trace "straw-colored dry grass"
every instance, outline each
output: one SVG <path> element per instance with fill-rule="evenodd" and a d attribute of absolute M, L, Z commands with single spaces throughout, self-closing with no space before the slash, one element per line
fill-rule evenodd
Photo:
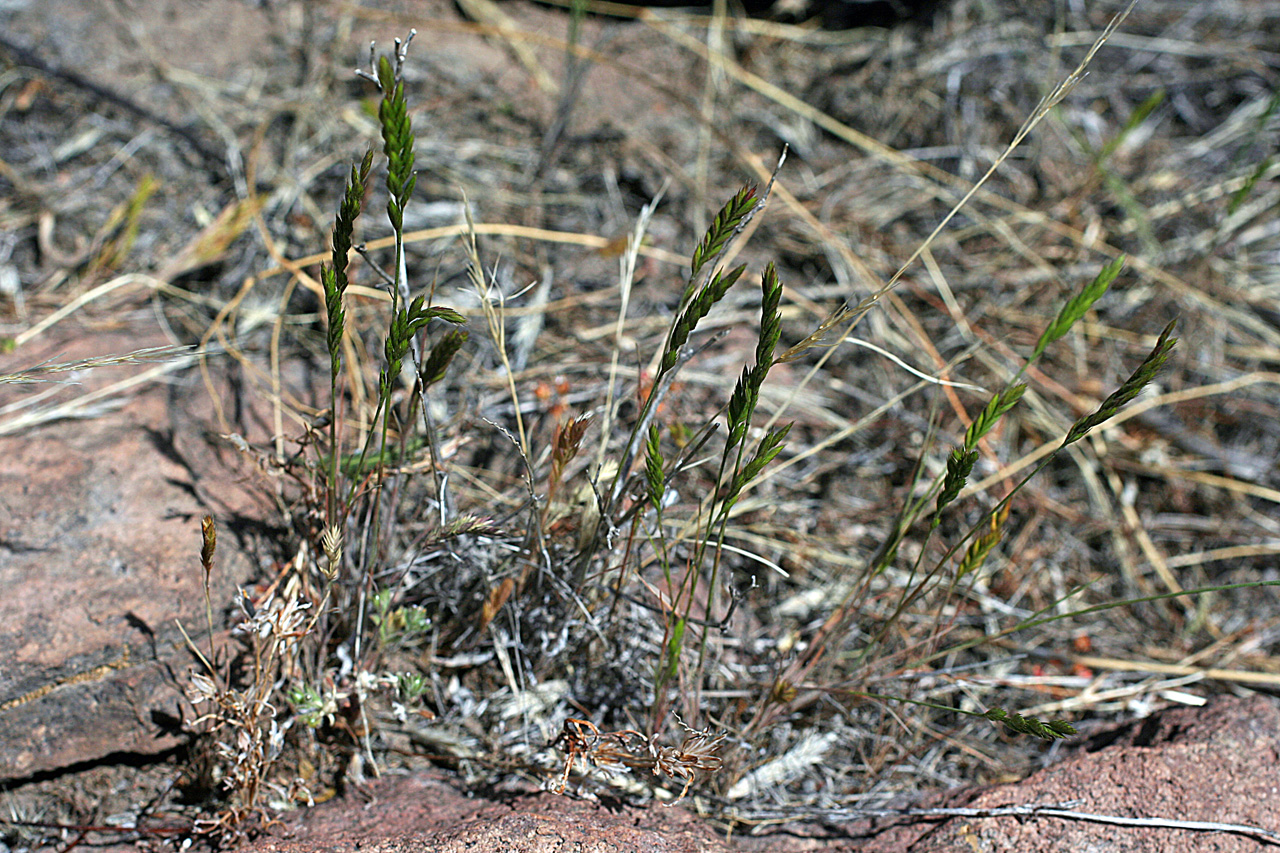
<path fill-rule="evenodd" d="M 716 773 L 689 794 L 709 812 L 862 803 L 886 794 L 1017 774 L 1045 758 L 1046 747 L 982 721 L 864 694 L 890 695 L 977 712 L 996 706 L 1085 728 L 1093 721 L 1280 683 L 1274 589 L 1224 591 L 1106 609 L 1000 636 L 1022 618 L 1213 585 L 1278 580 L 1280 317 L 1280 165 L 1273 160 L 1280 132 L 1280 10 L 1268 2 L 1139 3 L 1070 91 L 839 345 L 777 366 L 761 392 L 757 423 L 795 421 L 784 451 L 735 506 L 711 621 L 737 605 L 721 628 L 691 628 L 667 697 L 653 696 L 671 645 L 656 549 L 627 524 L 585 564 L 578 556 L 644 394 L 684 285 L 689 253 L 716 210 L 744 180 L 765 181 L 784 142 L 792 147 L 769 202 L 736 255 L 753 277 L 771 259 L 784 286 L 781 349 L 798 344 L 844 303 L 856 304 L 888 282 L 994 161 L 1048 92 L 1071 72 L 1121 5 L 953 1 L 929 26 L 838 34 L 758 22 L 639 11 L 631 24 L 585 19 L 575 36 L 559 11 L 470 0 L 468 23 L 440 3 L 435 15 L 318 4 L 302 15 L 314 28 L 288 35 L 311 62 L 221 82 L 168 70 L 173 85 L 203 104 L 202 122 L 238 144 L 234 182 L 197 190 L 210 217 L 198 236 L 163 225 L 164 207 L 193 203 L 170 185 L 132 215 L 138 164 L 106 179 L 122 210 L 116 226 L 76 211 L 93 243 L 74 258 L 33 253 L 48 140 L 34 133 L 7 158 L 5 229 L 21 238 L 12 259 L 29 277 L 21 306 L 3 301 L 5 333 L 23 344 L 60 305 L 77 304 L 70 319 L 102 317 L 154 294 L 178 341 L 226 351 L 206 364 L 240 372 L 273 407 L 273 452 L 291 459 L 328 402 L 328 383 L 298 383 L 296 364 L 328 368 L 318 272 L 346 172 L 378 131 L 347 74 L 369 33 L 383 41 L 417 26 L 406 86 L 417 137 L 418 194 L 405 222 L 409 283 L 471 317 L 471 339 L 429 399 L 438 469 L 425 449 L 402 461 L 380 530 L 382 557 L 366 580 L 396 591 L 382 618 L 421 607 L 431 631 L 365 650 L 371 674 L 418 670 L 427 679 L 414 715 L 378 699 L 321 740 L 301 738 L 286 764 L 331 749 L 392 763 L 426 753 L 479 777 L 516 772 L 557 779 L 563 766 L 547 748 L 570 717 L 679 744 L 683 730 L 659 708 L 726 735 Z M 869 581 L 799 683 L 777 683 L 811 646 L 888 537 L 900 507 L 937 473 L 991 394 L 1007 383 L 1061 305 L 1121 252 L 1130 262 L 1107 296 L 1028 372 L 1026 396 L 983 441 L 970 485 L 927 544 L 922 565 L 931 566 L 1082 418 L 1130 376 L 1174 317 L 1181 343 L 1152 387 L 1114 419 L 1064 451 L 1011 501 L 1001 541 L 966 583 L 921 597 L 892 619 L 924 537 L 908 534 L 890 568 Z M 698 331 L 725 333 L 684 367 L 656 417 L 669 453 L 723 405 L 756 345 L 759 291 L 753 283 L 731 291 Z M 386 326 L 386 290 L 359 261 L 348 293 L 346 363 L 375 378 Z M 678 559 L 690 554 L 682 521 L 715 487 L 713 463 L 682 476 L 666 535 Z M 619 261 L 640 209 L 666 186 L 629 279 L 620 284 Z M 547 480 L 558 428 L 593 412 L 579 453 Z M 320 554 L 317 504 L 286 488 L 301 542 Z M 386 251 L 381 189 L 373 191 L 359 233 L 376 259 Z M 488 304 L 478 305 L 462 199 L 469 205 Z M 82 175 L 104 167 L 112 149 L 101 141 L 67 161 Z M 137 242 L 123 258 L 105 251 L 130 217 L 138 219 Z M 373 401 L 353 382 L 345 406 L 357 426 Z M 335 662 L 319 655 L 305 676 L 317 684 Z M 466 516 L 483 517 L 461 535 L 440 530 Z M 152 277 L 104 287 L 142 265 Z M 692 613 L 701 616 L 709 592 L 704 577 Z M 873 660 L 859 655 L 885 625 Z"/>

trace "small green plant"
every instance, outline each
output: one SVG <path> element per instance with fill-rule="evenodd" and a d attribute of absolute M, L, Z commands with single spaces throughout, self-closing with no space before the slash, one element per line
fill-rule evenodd
<path fill-rule="evenodd" d="M 404 701 L 413 702 L 422 698 L 427 692 L 430 686 L 429 682 L 423 674 L 416 672 L 407 672 L 398 675 L 396 684 L 397 692 Z"/>
<path fill-rule="evenodd" d="M 414 605 L 392 608 L 393 589 L 382 589 L 372 595 L 370 599 L 373 611 L 372 620 L 377 629 L 380 643 L 385 647 L 395 643 L 404 645 L 425 634 L 431 628 L 431 620 L 422 607 Z"/>

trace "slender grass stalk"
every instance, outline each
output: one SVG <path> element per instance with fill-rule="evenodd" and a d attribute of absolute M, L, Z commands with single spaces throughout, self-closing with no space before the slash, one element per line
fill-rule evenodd
<path fill-rule="evenodd" d="M 769 428 L 748 459 L 749 430 L 759 399 L 760 391 L 774 362 L 774 354 L 781 332 L 781 298 L 783 289 L 771 262 L 762 275 L 761 323 L 754 366 L 743 371 L 727 406 L 728 432 L 716 482 L 724 482 L 724 473 L 732 455 L 733 460 L 727 488 L 715 515 L 709 518 L 706 533 L 700 537 L 692 565 L 700 567 L 714 527 L 715 543 L 703 620 L 709 623 L 716 604 L 723 547 L 730 515 L 743 490 L 782 450 L 792 424 Z M 701 683 L 708 634 L 703 631 L 694 683 Z"/>
<path fill-rule="evenodd" d="M 745 368 L 726 407 L 727 433 L 714 483 L 723 491 L 713 497 L 693 554 L 681 579 L 676 583 L 665 543 L 657 549 L 671 596 L 663 643 L 663 661 L 656 673 L 652 725 L 656 730 L 665 716 L 667 685 L 676 677 L 696 587 L 710 547 L 712 551 L 707 601 L 704 607 L 698 659 L 691 681 L 700 693 L 708 640 L 720 584 L 720 568 L 728 520 L 744 488 L 782 451 L 791 424 L 770 429 L 751 451 L 748 433 L 758 401 L 760 390 L 775 360 L 774 353 L 781 334 L 781 286 L 773 264 L 768 264 L 762 275 L 761 325 L 753 366 Z M 634 447 L 643 424 L 647 435 L 645 473 L 649 501 L 656 509 L 658 540 L 662 542 L 662 501 L 665 483 L 658 431 L 650 424 L 658 390 L 678 366 L 690 336 L 714 305 L 720 302 L 746 269 L 743 265 L 726 272 L 716 269 L 717 260 L 759 207 L 754 188 L 744 187 L 723 206 L 691 256 L 690 278 L 680 302 L 680 310 L 667 336 L 654 383 L 627 447 Z M 626 468 L 619 470 L 612 493 L 617 496 Z M 685 712 L 692 717 L 696 712 L 696 702 Z"/>
<path fill-rule="evenodd" d="M 1105 265 L 1096 277 L 1065 303 L 1039 337 L 1031 353 L 1006 387 L 994 395 L 967 428 L 962 442 L 949 453 L 945 472 L 938 476 L 919 498 L 905 502 L 883 545 L 864 574 L 862 582 L 851 589 L 833 615 L 837 624 L 845 622 L 855 605 L 865 594 L 871 580 L 892 564 L 898 552 L 898 547 L 926 505 L 933 500 L 934 508 L 926 535 L 896 608 L 873 642 L 864 647 L 858 659 L 865 660 L 873 655 L 878 645 L 907 607 L 926 591 L 945 566 L 945 557 L 922 579 L 916 580 L 930 540 L 941 523 L 943 512 L 961 493 L 977 460 L 979 443 L 1022 398 L 1027 386 L 1019 381 L 1030 366 L 1043 355 L 1047 347 L 1065 335 L 1106 292 L 1123 267 L 1123 257 Z M 1006 504 L 990 513 L 985 523 L 995 525 L 981 539 L 982 545 L 966 553 L 966 559 L 951 580 L 952 584 L 976 569 L 999 539 L 999 525 L 1008 509 Z M 948 556 L 981 527 L 981 523 L 949 551 Z M 915 468 L 919 471 L 923 461 L 923 455 Z"/>
<path fill-rule="evenodd" d="M 1001 529 L 1012 499 L 1032 478 L 1045 469 L 1065 447 L 1083 437 L 1088 431 L 1110 419 L 1145 387 L 1165 364 L 1175 344 L 1172 321 L 1158 337 L 1154 348 L 1123 384 L 1091 413 L 1074 422 L 1057 449 L 1049 454 L 938 559 L 930 571 L 918 577 L 930 539 L 939 526 L 942 512 L 961 494 L 976 461 L 978 442 L 1021 400 L 1026 388 L 1019 380 L 1030 365 L 1067 332 L 1107 290 L 1122 269 L 1123 257 L 1106 265 L 1095 278 L 1064 304 L 1042 333 L 1027 360 L 1007 387 L 994 394 L 967 429 L 962 442 L 949 454 L 946 467 L 920 498 L 906 503 L 885 542 L 864 573 L 825 620 L 805 655 L 793 662 L 777 680 L 785 688 L 804 680 L 825 653 L 827 645 L 840 636 L 874 579 L 893 562 L 902 539 L 930 500 L 935 504 L 921 549 L 894 609 L 855 657 L 855 667 L 874 659 L 888 635 L 905 611 L 934 585 L 959 549 L 965 548 L 964 555 L 949 578 L 952 591 L 961 579 L 973 576 L 1002 536 Z M 780 706 L 778 689 L 763 699 L 750 728 L 764 726 Z"/>
<path fill-rule="evenodd" d="M 341 346 L 345 331 L 344 295 L 349 283 L 347 271 L 355 221 L 361 212 L 366 184 L 373 161 L 373 152 L 371 148 L 364 156 L 359 165 L 352 167 L 332 233 L 332 258 L 330 266 L 321 265 L 321 279 L 327 311 L 328 327 L 327 343 L 330 360 L 330 462 L 329 479 L 326 497 L 326 519 L 329 526 L 339 525 L 336 502 L 339 491 L 338 462 L 341 452 L 339 429 L 341 418 L 339 410 L 338 381 L 342 366 Z"/>
<path fill-rule="evenodd" d="M 1015 633 L 1059 621 L 1087 616 L 1118 608 L 1147 603 L 1235 590 L 1280 587 L 1280 580 L 1274 581 L 1256 581 L 1206 586 L 1106 602 L 1072 611 L 1045 616 L 1044 613 L 1083 590 L 1084 586 L 1075 588 L 1062 597 L 1045 606 L 1031 616 L 993 634 L 988 634 L 954 644 L 938 650 L 913 662 L 917 666 L 926 666 L 936 660 L 1006 637 Z"/>
<path fill-rule="evenodd" d="M 383 343 L 383 363 L 378 374 L 374 408 L 356 459 L 343 461 L 340 420 L 339 380 L 342 368 L 341 345 L 345 331 L 344 293 L 348 285 L 347 260 L 374 159 L 371 149 L 351 171 L 334 224 L 332 264 L 321 270 L 327 312 L 331 399 L 330 448 L 326 461 L 328 493 L 326 510 L 327 528 L 338 535 L 369 484 L 372 498 L 365 506 L 369 523 L 365 527 L 353 638 L 353 659 L 361 665 L 366 605 L 381 556 L 383 509 L 388 460 L 404 456 L 409 440 L 403 425 L 409 423 L 425 389 L 440 380 L 467 339 L 466 330 L 456 329 L 446 332 L 424 356 L 420 336 L 434 318 L 460 326 L 466 319 L 452 309 L 427 305 L 427 295 L 411 296 L 405 256 L 404 213 L 416 186 L 414 135 L 405 92 L 404 71 L 408 46 L 416 33 L 412 30 L 405 40 L 396 39 L 392 56 L 376 57 L 370 48 L 370 71 L 356 73 L 376 84 L 382 95 L 377 114 L 386 162 L 387 215 L 394 239 L 393 272 L 389 276 L 370 263 L 387 284 L 391 299 L 391 315 Z M 410 397 L 405 407 L 410 417 L 402 419 L 394 404 L 394 391 L 404 372 L 406 357 L 411 357 L 416 368 Z M 389 444 L 393 419 L 400 437 L 397 455 Z M 340 475 L 349 471 L 345 497 L 338 503 L 336 496 L 342 492 Z M 342 548 L 324 548 L 330 560 L 341 559 Z M 373 451 L 373 471 L 369 480 L 363 477 Z"/>
<path fill-rule="evenodd" d="M 599 517 L 583 540 L 576 559 L 572 577 L 574 587 L 579 589 L 585 580 L 587 568 L 596 552 L 602 528 L 612 516 L 626 484 L 632 464 L 645 441 L 657 409 L 670 387 L 680 367 L 696 352 L 688 346 L 689 339 L 701 321 L 746 271 L 743 265 L 727 272 L 717 268 L 721 259 L 766 201 L 787 153 L 785 147 L 762 196 L 753 186 L 743 187 L 723 206 L 691 256 L 690 275 L 678 306 L 677 315 L 668 332 L 658 362 L 658 369 L 625 444 L 610 486 L 601 502 Z"/>
<path fill-rule="evenodd" d="M 1031 735 L 1047 741 L 1061 739 L 1076 734 L 1076 730 L 1068 721 L 1059 719 L 1046 722 L 1033 717 L 1026 717 L 1020 714 L 1010 714 L 1002 708 L 992 708 L 984 712 L 971 711 L 938 703 L 887 694 L 839 688 L 834 688 L 832 692 L 841 695 L 902 703 L 944 711 L 1001 723 L 1010 733 Z"/>

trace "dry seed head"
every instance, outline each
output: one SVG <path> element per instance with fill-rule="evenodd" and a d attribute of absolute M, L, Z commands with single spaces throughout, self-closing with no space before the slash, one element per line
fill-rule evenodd
<path fill-rule="evenodd" d="M 989 553 L 1003 536 L 1002 526 L 1009 514 L 1009 506 L 1006 502 L 1003 508 L 991 517 L 986 530 L 975 539 L 966 551 L 957 572 L 957 578 L 962 577 L 980 568 L 984 563 Z"/>
<path fill-rule="evenodd" d="M 215 683 L 210 677 L 198 672 L 192 672 L 189 677 L 188 698 L 194 703 L 211 702 L 218 696 L 218 689 Z"/>
<path fill-rule="evenodd" d="M 490 590 L 482 607 L 480 628 L 481 632 L 490 624 L 514 591 L 516 584 L 512 578 L 507 578 Z"/>
<path fill-rule="evenodd" d="M 556 428 L 553 443 L 553 463 L 560 469 L 576 455 L 580 447 L 583 436 L 594 414 L 588 412 L 566 423 L 559 423 Z"/>
<path fill-rule="evenodd" d="M 216 528 L 214 520 L 211 516 L 206 515 L 202 520 L 202 540 L 201 561 L 207 579 L 212 570 L 212 562 L 216 547 Z"/>
<path fill-rule="evenodd" d="M 721 769 L 722 763 L 719 753 L 726 734 L 715 735 L 709 730 L 693 730 L 677 717 L 687 736 L 680 747 L 659 746 L 655 736 L 646 736 L 634 730 L 625 730 L 603 733 L 590 720 L 566 719 L 561 733 L 553 744 L 566 753 L 566 763 L 557 791 L 564 792 L 574 761 L 579 758 L 596 767 L 612 772 L 624 767 L 633 770 L 649 770 L 655 775 L 684 781 L 680 795 L 668 805 L 675 805 L 684 798 L 700 772 L 715 773 Z"/>
<path fill-rule="evenodd" d="M 785 704 L 789 703 L 795 699 L 797 694 L 797 690 L 795 686 L 785 679 L 779 678 L 774 684 L 770 693 L 770 700 L 775 703 L 780 704 Z"/>
<path fill-rule="evenodd" d="M 321 541 L 322 548 L 328 561 L 328 566 L 324 572 L 330 581 L 336 578 L 340 570 L 342 557 L 343 541 L 341 530 L 336 526 L 331 526 L 326 528 L 322 534 Z"/>

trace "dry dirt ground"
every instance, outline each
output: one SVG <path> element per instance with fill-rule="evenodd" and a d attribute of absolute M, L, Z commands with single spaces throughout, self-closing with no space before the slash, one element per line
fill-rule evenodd
<path fill-rule="evenodd" d="M 0 573 L 0 841 L 8 850 L 175 846 L 221 807 L 218 760 L 187 697 L 197 648 L 231 648 L 230 629 L 299 565 L 315 496 L 282 465 L 329 403 L 322 313 L 312 285 L 348 168 L 377 137 L 372 87 L 351 70 L 415 27 L 405 79 L 417 138 L 418 200 L 408 213 L 410 278 L 471 317 L 472 339 L 446 389 L 442 429 L 458 503 L 498 525 L 489 551 L 524 551 L 525 464 L 544 472 L 547 455 L 513 453 L 517 422 L 535 448 L 549 448 L 558 420 L 603 408 L 607 387 L 634 397 L 684 284 L 689 254 L 716 209 L 744 182 L 765 182 L 785 143 L 790 154 L 739 258 L 754 276 L 772 259 L 785 286 L 782 348 L 887 282 L 974 184 L 1125 4 L 952 0 L 928 19 L 848 31 L 674 12 L 574 21 L 565 10 L 519 2 L 7 0 L 0 7 Z M 661 576 L 638 571 L 614 623 L 577 622 L 558 644 L 520 572 L 488 557 L 439 572 L 425 555 L 417 594 L 439 633 L 397 659 L 428 671 L 433 688 L 421 709 L 370 708 L 377 730 L 290 740 L 283 762 L 325 803 L 255 841 L 259 849 L 578 850 L 1252 850 L 1279 843 L 1280 617 L 1274 585 L 1182 596 L 1197 587 L 1280 582 L 1280 7 L 1265 1 L 1139 2 L 1080 79 L 866 316 L 852 341 L 777 366 L 760 405 L 795 422 L 779 471 L 753 491 L 733 523 L 741 604 L 712 642 L 720 667 L 681 708 L 731 736 L 720 772 L 703 775 L 681 808 L 656 807 L 650 780 L 630 789 L 575 772 L 568 797 L 546 791 L 564 759 L 546 746 L 566 716 L 644 729 L 664 630 L 647 598 Z M 775 712 L 756 714 L 786 668 L 805 656 L 857 572 L 881 547 L 920 470 L 933 477 L 993 390 L 1009 380 L 1059 306 L 1121 251 L 1129 264 L 1106 297 L 1029 371 L 1025 401 L 981 447 L 970 511 L 946 519 L 936 539 L 903 541 L 898 565 L 873 580 L 837 643 Z M 916 556 L 936 558 L 1127 377 L 1172 318 L 1180 341 L 1165 371 L 1123 415 L 1060 455 L 1012 501 L 1000 544 L 956 599 L 927 595 L 894 612 Z M 752 284 L 707 319 L 719 336 L 683 372 L 666 414 L 695 425 L 719 407 L 755 346 L 758 291 Z M 486 270 L 509 300 L 505 350 L 485 333 L 460 232 L 469 204 Z M 997 706 L 1072 722 L 1082 734 L 1072 745 L 1046 744 L 958 714 Z M 618 257 L 642 207 L 659 195 L 621 323 Z M 350 321 L 366 332 L 383 321 L 378 282 L 362 265 Z M 208 514 L 220 531 L 207 617 L 199 524 Z M 1107 608 L 1004 635 L 1017 620 L 1092 607 Z M 546 523 L 548 555 L 578 534 L 562 517 Z M 866 666 L 856 652 L 884 624 L 883 657 Z M 375 192 L 366 237 L 385 235 Z M 679 498 L 716 488 L 697 471 Z M 359 354 L 376 367 L 377 343 L 366 334 Z M 92 360 L 163 348 L 101 367 Z M 945 642 L 955 653 L 916 665 Z"/>

